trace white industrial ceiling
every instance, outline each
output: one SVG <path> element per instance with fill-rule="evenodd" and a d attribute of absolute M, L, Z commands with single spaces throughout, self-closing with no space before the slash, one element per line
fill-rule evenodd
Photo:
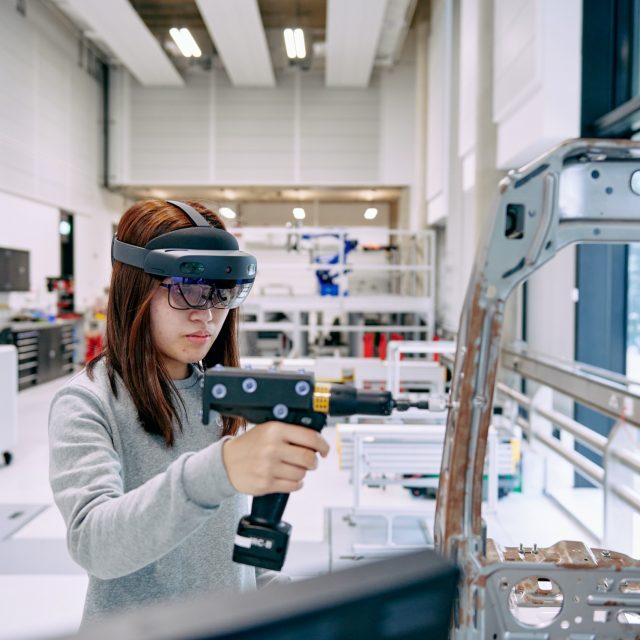
<path fill-rule="evenodd" d="M 275 62 L 282 60 L 283 39 L 266 33 L 298 26 L 305 28 L 311 55 L 315 55 L 314 65 L 323 65 L 326 85 L 332 87 L 363 87 L 368 85 L 375 64 L 393 64 L 402 46 L 418 0 L 325 0 L 198 0 L 53 0 L 98 47 L 102 48 L 113 61 L 124 65 L 143 86 L 180 86 L 184 81 L 179 69 L 181 61 L 168 44 L 168 26 L 190 26 L 204 53 L 209 50 L 225 70 L 235 87 L 267 87 L 276 85 Z"/>

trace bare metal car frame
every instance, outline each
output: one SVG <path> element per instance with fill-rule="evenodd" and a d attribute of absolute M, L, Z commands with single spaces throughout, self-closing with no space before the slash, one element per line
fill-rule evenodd
<path fill-rule="evenodd" d="M 520 170 L 511 172 L 499 184 L 494 224 L 485 243 L 479 251 L 461 315 L 441 473 L 437 499 L 434 535 L 436 547 L 464 570 L 452 630 L 453 637 L 515 640 L 557 638 L 640 638 L 640 625 L 627 623 L 640 613 L 640 561 L 612 550 L 590 548 L 578 541 L 562 541 L 548 548 L 503 547 L 483 535 L 481 512 L 483 470 L 497 373 L 505 302 L 514 288 L 566 246 L 578 242 L 640 242 L 640 144 L 627 141 L 599 140 L 575 140 L 566 142 Z M 530 588 L 515 594 L 557 608 L 558 613 L 552 621 L 524 624 L 510 612 L 510 598 L 533 578 Z M 555 590 L 539 589 L 535 581 L 539 578 L 553 585 Z"/>

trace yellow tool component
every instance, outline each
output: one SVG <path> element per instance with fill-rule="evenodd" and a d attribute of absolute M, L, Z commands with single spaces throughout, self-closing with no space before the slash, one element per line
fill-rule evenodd
<path fill-rule="evenodd" d="M 331 383 L 322 383 L 316 382 L 313 395 L 313 410 L 320 413 L 329 414 L 329 407 L 331 391 Z"/>
<path fill-rule="evenodd" d="M 521 441 L 518 439 L 511 439 L 512 465 L 514 472 L 516 468 L 521 456 Z"/>

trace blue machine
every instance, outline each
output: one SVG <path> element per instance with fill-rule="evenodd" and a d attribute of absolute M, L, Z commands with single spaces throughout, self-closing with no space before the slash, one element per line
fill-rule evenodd
<path fill-rule="evenodd" d="M 318 280 L 320 295 L 325 296 L 349 295 L 345 286 L 341 292 L 337 281 L 340 275 L 346 274 L 350 270 L 341 270 L 333 271 L 326 268 L 324 269 L 317 269 L 315 273 Z M 313 262 L 323 265 L 335 265 L 340 264 L 341 257 L 344 256 L 345 260 L 347 255 L 358 246 L 358 240 L 352 239 L 344 238 L 344 242 L 343 255 L 339 252 L 334 254 L 316 256 Z M 309 233 L 301 235 L 303 240 L 309 240 L 321 237 L 333 237 L 337 239 L 342 238 L 341 234 L 328 232 L 326 233 Z"/>

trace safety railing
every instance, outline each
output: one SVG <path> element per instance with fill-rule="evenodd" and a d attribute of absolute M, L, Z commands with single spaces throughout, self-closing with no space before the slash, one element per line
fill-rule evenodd
<path fill-rule="evenodd" d="M 640 555 L 640 394 L 635 388 L 637 384 L 617 374 L 578 363 L 573 363 L 529 352 L 520 346 L 503 347 L 501 361 L 502 369 L 516 373 L 523 379 L 538 383 L 532 395 L 525 394 L 502 382 L 497 384 L 497 392 L 508 398 L 525 411 L 518 411 L 515 419 L 531 446 L 530 456 L 536 451 L 543 453 L 546 469 L 541 485 L 543 492 L 553 498 L 603 545 L 636 556 Z M 607 436 L 598 433 L 553 407 L 558 393 L 617 421 Z M 579 496 L 582 489 L 573 489 L 573 470 L 586 479 L 597 488 L 584 490 L 588 503 L 581 510 Z M 579 443 L 602 458 L 602 466 L 574 448 Z M 571 487 L 570 501 L 565 500 L 567 493 L 562 491 L 563 482 L 565 487 Z"/>

